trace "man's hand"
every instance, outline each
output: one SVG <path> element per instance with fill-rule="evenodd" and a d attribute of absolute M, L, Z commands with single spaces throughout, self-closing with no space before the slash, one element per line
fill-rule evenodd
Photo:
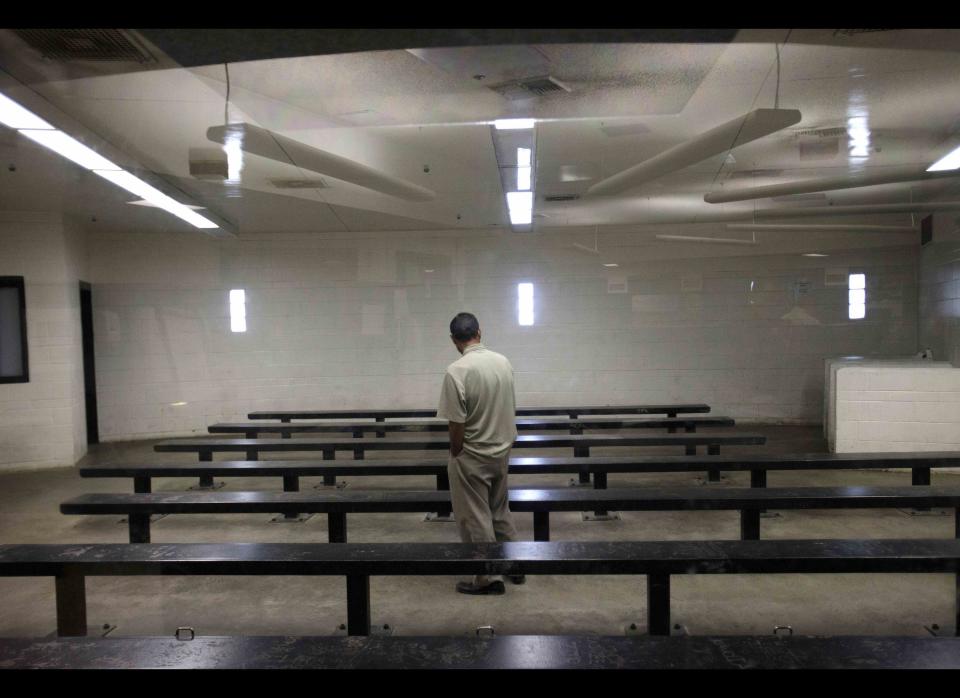
<path fill-rule="evenodd" d="M 465 423 L 448 422 L 450 441 L 450 452 L 453 457 L 457 457 L 462 452 L 463 448 L 465 429 Z"/>

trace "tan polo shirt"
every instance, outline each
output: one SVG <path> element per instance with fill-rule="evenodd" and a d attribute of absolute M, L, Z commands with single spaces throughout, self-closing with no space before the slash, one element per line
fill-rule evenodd
<path fill-rule="evenodd" d="M 508 453 L 517 436 L 515 394 L 512 366 L 506 357 L 488 349 L 482 343 L 467 346 L 462 357 L 447 367 L 436 417 L 465 425 L 464 450 L 475 455 L 500 458 Z"/>

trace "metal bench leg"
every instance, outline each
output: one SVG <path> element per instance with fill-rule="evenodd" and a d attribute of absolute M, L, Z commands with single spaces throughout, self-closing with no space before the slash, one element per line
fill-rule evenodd
<path fill-rule="evenodd" d="M 607 472 L 593 472 L 594 482 L 594 489 L 607 489 Z"/>
<path fill-rule="evenodd" d="M 670 418 L 676 418 L 678 414 L 678 413 L 674 411 L 667 411 L 667 417 Z"/>
<path fill-rule="evenodd" d="M 741 540 L 760 540 L 760 511 L 757 509 L 745 509 L 740 511 L 741 531 Z"/>
<path fill-rule="evenodd" d="M 386 434 L 384 429 L 378 429 L 376 433 L 376 438 L 385 438 Z M 385 418 L 381 417 L 376 418 L 376 422 L 381 423 L 385 423 Z"/>
<path fill-rule="evenodd" d="M 370 602 L 369 575 L 346 575 L 347 587 L 347 608 L 348 621 L 347 635 L 352 636 L 370 636 Z"/>
<path fill-rule="evenodd" d="M 583 435 L 583 428 L 580 424 L 576 426 L 571 426 L 568 432 L 572 435 Z"/>
<path fill-rule="evenodd" d="M 931 483 L 931 471 L 929 467 L 916 467 L 911 469 L 912 477 L 912 486 L 929 486 Z M 915 507 L 912 509 L 916 512 L 929 512 L 931 507 Z"/>
<path fill-rule="evenodd" d="M 134 477 L 134 493 L 152 493 L 152 483 L 150 477 L 138 477 Z"/>
<path fill-rule="evenodd" d="M 685 448 L 685 455 L 690 456 L 695 456 L 696 454 L 696 446 L 694 445 L 686 445 Z"/>
<path fill-rule="evenodd" d="M 534 541 L 541 542 L 547 542 L 550 540 L 549 521 L 549 511 L 536 511 L 534 514 Z"/>
<path fill-rule="evenodd" d="M 353 451 L 353 456 L 355 460 L 360 460 L 365 459 L 365 450 L 362 448 L 354 448 Z"/>
<path fill-rule="evenodd" d="M 151 543 L 150 530 L 150 514 L 139 514 L 131 513 L 128 517 L 129 539 L 129 543 Z"/>
<path fill-rule="evenodd" d="M 327 486 L 336 486 L 336 474 L 324 474 L 323 479 L 323 484 Z M 322 460 L 335 460 L 335 450 L 323 450 Z"/>
<path fill-rule="evenodd" d="M 258 449 L 248 449 L 246 452 L 246 460 L 254 461 L 258 460 Z"/>
<path fill-rule="evenodd" d="M 755 469 L 750 471 L 751 484 L 751 488 L 766 488 L 767 484 L 767 471 L 762 469 Z M 766 513 L 767 509 L 759 509 L 757 512 L 761 514 Z"/>
<path fill-rule="evenodd" d="M 960 506 L 955 509 L 955 538 L 960 539 Z"/>
<path fill-rule="evenodd" d="M 647 578 L 648 622 L 648 634 L 654 636 L 669 636 L 670 632 L 670 576 L 666 574 L 649 574 Z"/>
<path fill-rule="evenodd" d="M 720 471 L 717 469 L 708 469 L 708 478 L 709 482 L 719 482 L 721 479 Z M 720 447 L 719 444 L 709 444 L 707 448 L 707 455 L 719 455 L 720 451 Z"/>
<path fill-rule="evenodd" d="M 82 574 L 68 573 L 56 576 L 55 583 L 57 626 L 57 635 L 62 637 L 87 636 L 87 620 L 85 590 L 85 578 Z"/>
<path fill-rule="evenodd" d="M 346 512 L 328 512 L 328 542 L 333 543 L 347 543 L 347 529 Z"/>
<path fill-rule="evenodd" d="M 425 520 L 429 521 L 434 520 L 447 521 L 451 520 L 452 510 L 452 504 L 450 505 L 440 505 L 437 512 L 428 513 Z M 443 472 L 436 475 L 436 489 L 439 491 L 450 491 L 449 476 L 447 472 Z"/>

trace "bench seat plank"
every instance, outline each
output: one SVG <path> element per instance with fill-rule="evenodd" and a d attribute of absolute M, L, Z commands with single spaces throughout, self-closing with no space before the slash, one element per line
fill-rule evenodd
<path fill-rule="evenodd" d="M 188 642 L 165 637 L 27 639 L 0 638 L 0 668 L 75 669 L 150 668 L 213 669 L 645 669 L 960 669 L 960 638 L 906 637 L 651 637 L 553 636 L 512 636 L 485 638 L 392 636 L 388 637 L 200 637 Z"/>
<path fill-rule="evenodd" d="M 627 511 L 736 510 L 751 508 L 788 509 L 935 507 L 960 507 L 960 486 L 841 487 L 796 487 L 775 489 L 679 487 L 593 489 L 511 489 L 509 493 L 510 510 L 516 512 L 559 511 L 587 511 L 599 508 Z M 59 506 L 63 514 L 254 513 L 275 513 L 289 511 L 309 513 L 344 512 L 348 513 L 433 511 L 438 504 L 451 502 L 449 492 L 433 490 L 417 491 L 368 491 L 295 492 L 186 492 L 139 494 L 113 493 L 87 493 L 66 501 Z"/>
<path fill-rule="evenodd" d="M 302 422 L 294 424 L 271 424 L 252 422 L 228 423 L 218 423 L 207 427 L 210 434 L 243 433 L 319 433 L 366 432 L 447 432 L 448 421 L 394 421 L 390 422 L 356 422 L 322 423 Z M 516 424 L 518 431 L 541 431 L 583 429 L 641 429 L 645 428 L 692 429 L 699 427 L 735 427 L 735 420 L 727 417 L 679 417 L 675 418 L 625 418 L 529 419 L 517 419 Z"/>
<path fill-rule="evenodd" d="M 711 412 L 708 404 L 677 404 L 671 405 L 580 406 L 552 407 L 518 407 L 515 413 L 519 416 L 638 414 L 665 414 L 670 415 Z M 247 415 L 248 419 L 341 419 L 364 418 L 376 419 L 399 418 L 436 417 L 436 409 L 430 409 L 310 410 L 276 411 L 262 411 L 252 412 Z"/>

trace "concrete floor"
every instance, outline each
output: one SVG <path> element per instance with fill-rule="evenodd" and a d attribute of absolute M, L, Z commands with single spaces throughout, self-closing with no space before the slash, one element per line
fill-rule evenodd
<path fill-rule="evenodd" d="M 954 580 L 949 574 L 836 574 L 832 575 L 702 575 L 672 578 L 672 618 L 694 634 L 770 634 L 776 625 L 791 625 L 797 634 L 927 635 L 923 625 L 953 626 Z M 88 618 L 91 625 L 116 624 L 112 635 L 172 635 L 178 626 L 191 626 L 201 635 L 329 635 L 346 619 L 345 583 L 342 578 L 270 577 L 94 577 L 87 580 Z M 646 629 L 645 577 L 617 576 L 529 577 L 526 586 L 508 586 L 506 596 L 470 597 L 454 593 L 454 577 L 381 577 L 370 580 L 373 623 L 390 625 L 397 635 L 469 635 L 482 625 L 493 625 L 497 634 L 621 634 L 630 622 Z M 84 492 L 132 492 L 130 479 L 81 479 L 72 467 L 0 475 L 0 543 L 124 543 L 128 528 L 112 516 L 63 516 L 58 503 Z M 794 511 L 762 520 L 763 538 L 947 538 L 953 536 L 953 515 L 914 516 L 898 510 Z M 583 522 L 579 513 L 552 514 L 552 540 L 670 540 L 735 539 L 740 535 L 737 512 L 624 513 L 619 521 Z M 271 523 L 265 515 L 181 515 L 168 517 L 152 525 L 153 542 L 326 542 L 326 516 L 295 524 Z M 0 636 L 44 636 L 56 628 L 52 578 L 0 578 Z M 421 513 L 348 516 L 350 542 L 450 542 L 458 540 L 454 523 L 424 523 Z M 726 452 L 825 452 L 820 427 L 740 426 L 738 430 L 767 434 L 767 446 L 731 448 Z M 909 484 L 909 472 L 821 471 L 804 473 L 770 473 L 768 485 Z M 192 457 L 153 453 L 152 441 L 102 444 L 91 449 L 84 463 L 139 459 L 165 462 Z M 347 477 L 350 489 L 433 489 L 432 477 Z M 609 486 L 694 484 L 695 474 L 611 475 Z M 279 478 L 228 478 L 227 490 L 280 490 Z M 511 486 L 565 487 L 570 476 L 512 476 Z M 154 491 L 181 491 L 193 483 L 190 479 L 154 479 Z M 521 538 L 532 541 L 532 516 L 516 516 Z M 748 473 L 732 473 L 718 486 L 749 486 Z M 934 472 L 933 484 L 958 482 L 954 474 Z M 596 449 L 596 455 L 623 455 L 625 449 Z M 301 478 L 302 490 L 320 483 L 320 478 Z M 673 453 L 676 449 L 650 449 L 643 453 Z M 542 451 L 542 455 L 566 455 L 565 451 Z"/>

